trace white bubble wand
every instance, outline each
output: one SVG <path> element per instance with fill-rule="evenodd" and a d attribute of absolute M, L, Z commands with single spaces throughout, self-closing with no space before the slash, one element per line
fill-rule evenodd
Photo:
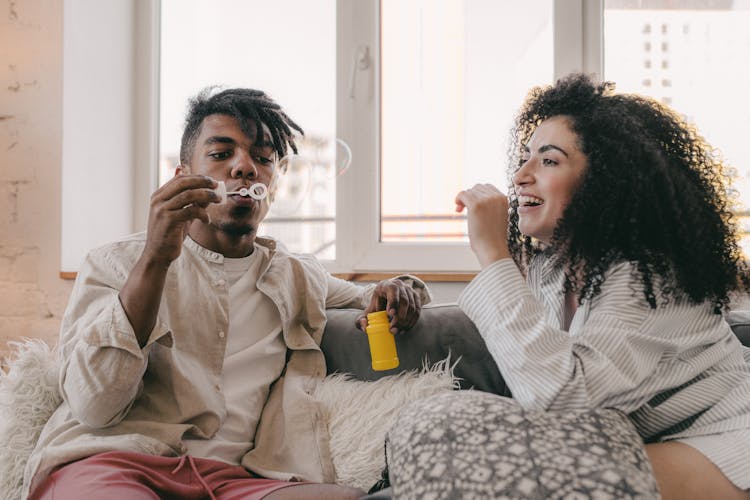
<path fill-rule="evenodd" d="M 237 195 L 245 197 L 250 197 L 256 200 L 260 201 L 264 199 L 268 196 L 268 187 L 262 183 L 256 183 L 246 188 L 244 187 L 236 191 L 232 191 L 228 192 L 224 181 L 217 181 L 218 185 L 215 189 L 216 193 L 221 197 L 221 203 L 225 203 L 229 195 Z"/>

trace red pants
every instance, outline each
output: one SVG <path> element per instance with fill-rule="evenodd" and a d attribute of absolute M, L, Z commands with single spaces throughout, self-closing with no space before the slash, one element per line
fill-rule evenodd
<path fill-rule="evenodd" d="M 260 478 L 242 467 L 230 465 L 222 462 L 188 456 L 176 457 L 165 457 L 129 452 L 106 452 L 59 467 L 29 496 L 29 500 L 76 500 L 96 498 L 105 498 L 109 500 L 174 499 L 202 499 L 207 497 L 218 500 L 245 499 L 260 499 L 278 489 L 303 484 Z"/>

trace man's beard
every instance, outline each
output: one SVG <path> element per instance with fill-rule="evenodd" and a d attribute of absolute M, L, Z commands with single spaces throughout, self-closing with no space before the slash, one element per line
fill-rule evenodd
<path fill-rule="evenodd" d="M 216 225 L 220 230 L 226 234 L 232 237 L 242 237 L 255 232 L 256 228 L 249 224 L 242 224 L 238 223 L 229 222 Z"/>
<path fill-rule="evenodd" d="M 216 226 L 224 233 L 232 237 L 242 237 L 254 232 L 258 229 L 253 225 L 248 223 L 236 222 L 232 219 L 243 219 L 250 211 L 250 207 L 235 207 L 230 214 L 230 219 L 226 222 L 219 222 Z"/>

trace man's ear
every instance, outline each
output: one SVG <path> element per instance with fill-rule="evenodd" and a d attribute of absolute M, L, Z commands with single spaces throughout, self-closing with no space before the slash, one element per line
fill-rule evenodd
<path fill-rule="evenodd" d="M 188 165 L 180 164 L 176 166 L 174 175 L 175 177 L 179 175 L 186 174 L 190 173 L 190 169 Z"/>

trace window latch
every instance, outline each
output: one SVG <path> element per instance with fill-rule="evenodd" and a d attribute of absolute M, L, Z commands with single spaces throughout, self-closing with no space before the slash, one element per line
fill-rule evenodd
<path fill-rule="evenodd" d="M 350 99 L 354 99 L 355 97 L 356 76 L 358 71 L 368 69 L 370 65 L 369 47 L 365 45 L 360 45 L 355 53 L 350 79 L 349 94 Z"/>

